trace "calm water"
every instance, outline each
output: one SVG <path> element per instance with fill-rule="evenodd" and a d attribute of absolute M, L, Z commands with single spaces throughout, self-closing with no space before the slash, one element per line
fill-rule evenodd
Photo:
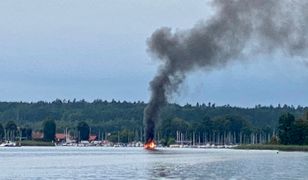
<path fill-rule="evenodd" d="M 17 147 L 13 148 L 0 148 L 0 179 L 170 179 L 260 179 L 308 179 L 308 153 L 294 152 L 285 152 L 267 151 L 227 150 L 201 149 L 163 149 L 153 152 L 144 150 L 141 148 L 114 148 L 92 147 Z"/>

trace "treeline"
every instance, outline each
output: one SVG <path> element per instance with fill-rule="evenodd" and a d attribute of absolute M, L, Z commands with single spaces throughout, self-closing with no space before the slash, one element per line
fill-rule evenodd
<path fill-rule="evenodd" d="M 32 139 L 32 128 L 26 127 L 18 127 L 14 121 L 9 121 L 3 126 L 0 122 L 0 141 L 4 140 L 15 141 L 16 139 L 16 137 L 24 137 L 24 139 Z"/>
<path fill-rule="evenodd" d="M 183 134 L 186 140 L 193 139 L 196 141 L 207 141 L 220 142 L 232 140 L 234 142 L 248 142 L 263 141 L 268 138 L 269 134 L 272 134 L 278 126 L 279 117 L 286 112 L 292 113 L 296 118 L 300 118 L 308 108 L 300 106 L 296 107 L 284 105 L 270 106 L 264 106 L 258 105 L 253 108 L 248 108 L 234 107 L 229 105 L 217 106 L 212 103 L 198 103 L 194 105 L 188 104 L 183 106 L 172 104 L 167 105 L 163 110 L 161 116 L 162 121 L 159 123 L 156 134 L 162 141 L 166 143 L 177 140 L 179 134 Z M 92 102 L 87 102 L 84 100 L 60 100 L 58 99 L 52 102 L 44 102 L 42 101 L 30 103 L 24 102 L 0 102 L 0 123 L 4 126 L 10 121 L 15 122 L 18 127 L 34 131 L 38 130 L 42 131 L 43 124 L 48 118 L 56 122 L 56 131 L 63 133 L 66 128 L 70 128 L 72 132 L 76 131 L 77 124 L 83 121 L 89 125 L 92 134 L 96 134 L 100 137 L 107 138 L 112 141 L 117 141 L 126 142 L 136 140 L 142 140 L 143 134 L 143 113 L 146 103 L 142 102 L 110 101 L 96 100 Z"/>
<path fill-rule="evenodd" d="M 0 141 L 6 140 L 6 141 L 27 140 L 32 140 L 32 128 L 18 127 L 15 123 L 14 121 L 8 121 L 4 127 L 0 122 Z M 42 128 L 36 132 L 42 133 L 40 134 L 43 136 L 39 138 L 39 140 L 48 141 L 48 142 L 52 142 L 56 140 L 56 128 L 57 126 L 55 121 L 51 119 L 46 119 L 42 124 Z M 89 126 L 86 122 L 80 121 L 76 127 L 69 128 L 75 131 L 71 131 L 68 135 L 72 134 L 77 141 L 88 140 L 90 135 L 90 128 Z"/>

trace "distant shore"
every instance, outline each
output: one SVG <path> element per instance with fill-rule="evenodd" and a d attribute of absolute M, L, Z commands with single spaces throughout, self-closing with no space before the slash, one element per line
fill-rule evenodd
<path fill-rule="evenodd" d="M 249 150 L 270 150 L 287 151 L 295 151 L 304 152 L 308 152 L 308 145 L 280 145 L 262 144 L 242 144 L 244 145 L 239 145 L 234 147 L 230 147 L 230 149 Z M 26 141 L 21 141 L 21 146 L 54 146 L 56 145 L 52 142 L 38 141 L 28 140 L 24 140 Z M 17 145 L 19 145 L 18 143 L 17 141 Z"/>
<path fill-rule="evenodd" d="M 252 145 L 253 144 L 249 145 L 240 145 L 236 147 L 234 147 L 234 149 L 251 150 L 271 150 L 288 151 L 297 151 L 308 152 L 308 145 L 278 145 L 256 144 Z"/>
<path fill-rule="evenodd" d="M 55 146 L 55 144 L 51 142 L 39 141 L 27 140 L 25 141 L 21 141 L 21 146 Z"/>

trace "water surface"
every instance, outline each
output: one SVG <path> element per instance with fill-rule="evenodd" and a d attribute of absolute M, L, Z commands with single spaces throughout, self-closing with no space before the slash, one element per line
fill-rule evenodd
<path fill-rule="evenodd" d="M 5 147 L 0 149 L 0 179 L 268 179 L 308 179 L 308 153 L 300 152 L 286 152 L 268 151 L 247 150 L 209 149 L 172 149 L 166 148 L 155 151 L 147 151 L 142 148 L 117 148 L 95 147 L 15 147 L 11 148 Z"/>

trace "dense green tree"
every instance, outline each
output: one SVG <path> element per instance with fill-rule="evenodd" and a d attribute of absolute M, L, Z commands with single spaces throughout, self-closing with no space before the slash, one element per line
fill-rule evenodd
<path fill-rule="evenodd" d="M 293 144 L 292 139 L 292 133 L 294 126 L 295 119 L 294 115 L 293 115 L 289 113 L 284 113 L 279 119 L 279 135 L 280 143 L 283 144 Z"/>
<path fill-rule="evenodd" d="M 174 118 L 172 119 L 167 119 L 163 121 L 162 122 L 160 128 L 159 128 L 162 133 L 162 138 L 166 139 L 167 141 L 166 140 L 167 144 L 169 142 L 169 138 L 173 138 L 177 136 L 176 135 L 177 131 L 182 133 L 186 133 L 184 132 L 188 131 L 189 125 L 186 121 L 180 118 Z"/>
<path fill-rule="evenodd" d="M 296 120 L 292 126 L 292 128 L 290 134 L 291 139 L 289 144 L 294 144 L 301 145 L 305 143 L 305 135 L 306 137 L 305 128 L 305 121 L 303 119 L 299 119 L 297 120 Z"/>
<path fill-rule="evenodd" d="M 295 121 L 291 132 L 292 144 L 297 144 L 299 145 L 308 144 L 308 113 L 304 113 L 306 114 L 304 116 L 300 118 Z"/>
<path fill-rule="evenodd" d="M 6 130 L 9 131 L 17 131 L 17 126 L 14 121 L 8 121 L 5 127 Z"/>
<path fill-rule="evenodd" d="M 14 141 L 17 134 L 17 126 L 14 121 L 8 121 L 5 127 L 6 138 L 9 140 Z"/>
<path fill-rule="evenodd" d="M 118 132 L 114 132 L 110 134 L 107 138 L 107 140 L 111 142 L 116 143 L 120 140 L 119 137 L 119 136 Z"/>
<path fill-rule="evenodd" d="M 24 127 L 22 128 L 21 129 L 21 134 L 22 138 L 29 140 L 33 139 L 32 138 L 32 129 L 28 127 Z"/>
<path fill-rule="evenodd" d="M 129 130 L 130 129 L 123 129 L 119 134 L 119 138 L 120 142 L 127 143 L 132 141 L 133 139 L 134 141 L 134 132 Z"/>
<path fill-rule="evenodd" d="M 33 129 L 38 129 L 41 122 L 48 117 L 52 117 L 52 119 L 57 119 L 57 126 L 61 127 L 64 123 L 72 126 L 77 123 L 89 119 L 102 126 L 108 121 L 121 120 L 119 121 L 130 120 L 134 120 L 134 122 L 129 125 L 142 127 L 143 113 L 146 104 L 142 102 L 135 102 L 131 103 L 114 101 L 110 102 L 100 100 L 96 100 L 91 103 L 83 100 L 79 101 L 76 100 L 72 101 L 56 100 L 51 103 L 41 101 L 36 103 L 12 102 L 0 102 L 0 122 L 5 122 L 9 119 L 17 121 L 16 111 L 20 112 L 18 122 L 31 125 Z M 281 114 L 285 112 L 289 112 L 295 115 L 296 118 L 301 117 L 308 108 L 306 107 L 299 107 L 295 108 L 291 106 L 276 107 L 272 106 L 267 106 L 269 107 L 259 105 L 254 108 L 248 108 L 232 107 L 227 105 L 214 107 L 199 103 L 199 105 L 194 106 L 190 105 L 182 106 L 175 104 L 168 104 L 163 110 L 161 117 L 163 120 L 167 119 L 171 119 L 175 117 L 181 118 L 190 123 L 201 121 L 204 116 L 205 115 L 213 119 L 213 118 L 227 114 L 237 115 L 245 118 L 254 126 L 258 128 L 262 128 L 269 125 L 272 128 L 278 126 L 278 120 Z M 116 130 L 122 130 L 120 128 Z"/>
<path fill-rule="evenodd" d="M 56 132 L 56 124 L 54 120 L 48 119 L 49 120 L 45 120 L 44 124 L 43 122 L 43 126 L 44 140 L 47 141 L 54 141 Z"/>
<path fill-rule="evenodd" d="M 86 122 L 82 121 L 83 122 L 79 122 L 77 126 L 78 133 L 79 135 L 79 140 L 88 140 L 89 138 L 90 128 L 88 124 Z"/>
<path fill-rule="evenodd" d="M 73 128 L 80 122 L 84 121 L 88 123 L 91 128 L 91 134 L 100 134 L 111 133 L 117 137 L 117 133 L 120 132 L 120 141 L 125 141 L 142 137 L 141 129 L 143 129 L 143 111 L 146 105 L 144 102 L 121 102 L 114 100 L 111 102 L 100 100 L 95 100 L 92 102 L 87 102 L 83 100 L 60 100 L 58 99 L 52 102 L 47 102 L 41 101 L 32 103 L 20 102 L 0 102 L 0 122 L 7 122 L 7 120 L 13 120 L 24 127 L 28 126 L 35 130 L 42 130 L 42 122 L 49 117 L 52 119 L 57 119 L 57 130 L 62 133 L 65 128 Z M 167 144 L 169 138 L 176 138 L 176 131 L 181 131 L 185 136 L 187 140 L 191 139 L 192 133 L 201 137 L 201 142 L 205 139 L 210 139 L 218 135 L 222 136 L 231 134 L 236 136 L 237 142 L 240 136 L 246 136 L 247 140 L 251 139 L 250 135 L 259 136 L 263 133 L 270 138 L 273 133 L 273 129 L 277 128 L 279 124 L 279 117 L 285 112 L 292 113 L 296 119 L 301 118 L 308 109 L 307 107 L 295 107 L 284 105 L 279 107 L 258 105 L 253 108 L 249 108 L 233 107 L 229 105 L 219 106 L 213 106 L 215 103 L 199 103 L 195 105 L 188 104 L 184 106 L 176 104 L 169 104 L 164 107 L 161 114 L 161 123 L 158 127 L 156 135 Z M 294 127 L 301 128 L 300 122 L 294 122 Z M 25 130 L 21 129 L 23 138 L 25 136 Z M 133 135 L 137 131 L 139 133 L 137 136 Z M 302 128 L 300 132 L 305 133 Z M 76 130 L 75 135 L 79 136 Z M 18 111 L 18 116 L 15 115 Z"/>

